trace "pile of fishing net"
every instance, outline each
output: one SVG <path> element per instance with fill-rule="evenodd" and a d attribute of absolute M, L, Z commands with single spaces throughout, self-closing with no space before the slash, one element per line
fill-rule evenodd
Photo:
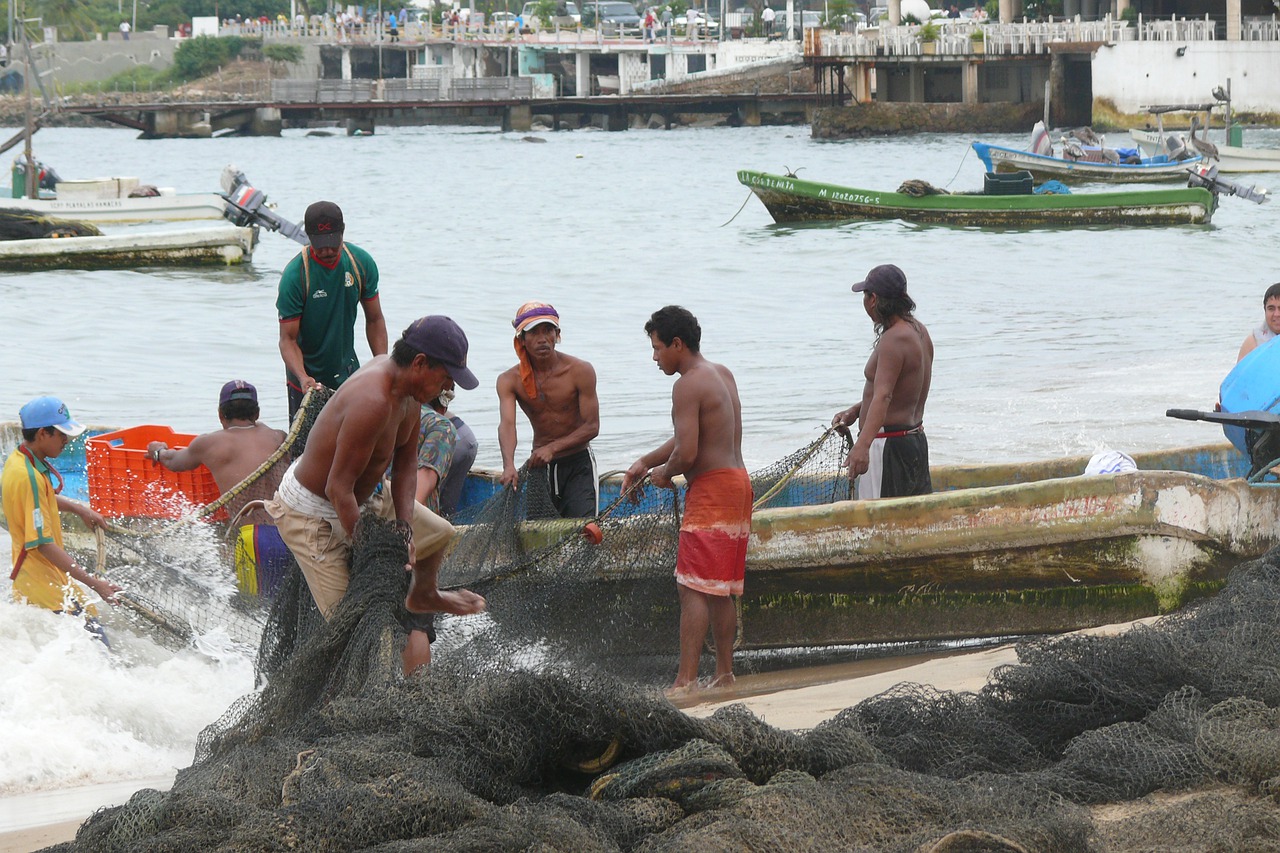
<path fill-rule="evenodd" d="M 330 623 L 321 620 L 295 571 L 274 603 L 257 664 L 266 687 L 242 700 L 202 734 L 193 765 L 179 773 L 170 792 L 140 791 L 126 805 L 100 811 L 62 851 L 220 851 L 659 850 L 880 850 L 897 851 L 1280 850 L 1280 550 L 1235 568 L 1219 596 L 1119 636 L 1072 635 L 1020 643 L 1017 664 L 1000 668 L 978 693 L 954 693 L 906 684 L 857 704 L 808 732 L 779 731 L 737 705 L 696 720 L 668 705 L 648 675 L 623 674 L 610 620 L 639 605 L 627 591 L 636 571 L 624 554 L 560 582 L 555 570 L 573 568 L 629 527 L 626 509 L 605 516 L 600 547 L 570 535 L 521 559 L 498 542 L 472 576 L 492 604 L 488 616 L 444 620 L 429 672 L 405 680 L 400 674 L 401 608 L 407 582 L 402 541 L 389 525 L 366 518 L 354 547 L 349 592 Z M 656 561 L 669 521 L 645 523 L 639 533 L 656 541 L 634 561 Z M 675 660 L 666 652 L 634 647 L 633 656 L 664 660 L 668 679 Z M 661 519 L 675 516 L 672 496 L 649 494 Z M 675 620 L 651 628 L 654 649 L 663 648 Z M 1090 805 L 1137 800 L 1157 791 L 1164 797 L 1103 811 Z M 591 584 L 595 594 L 570 590 L 571 582 Z"/>

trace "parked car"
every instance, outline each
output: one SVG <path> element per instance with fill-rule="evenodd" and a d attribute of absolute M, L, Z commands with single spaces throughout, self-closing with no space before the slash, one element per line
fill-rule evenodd
<path fill-rule="evenodd" d="M 500 31 L 504 30 L 509 31 L 513 31 L 517 29 L 516 15 L 508 12 L 494 12 L 490 17 L 488 23 L 492 29 Z"/>
<path fill-rule="evenodd" d="M 583 8 L 583 21 L 586 26 L 595 26 L 597 13 L 601 25 L 607 28 L 630 30 L 637 30 L 641 22 L 641 18 L 632 3 L 619 0 L 604 0 L 604 3 L 585 2 Z"/>
<path fill-rule="evenodd" d="M 571 28 L 581 23 L 581 16 L 578 5 L 570 0 L 563 0 L 563 2 L 558 2 L 550 23 L 552 27 Z M 525 2 L 521 14 L 526 26 L 536 29 L 542 28 L 543 24 L 537 13 L 538 2 Z"/>

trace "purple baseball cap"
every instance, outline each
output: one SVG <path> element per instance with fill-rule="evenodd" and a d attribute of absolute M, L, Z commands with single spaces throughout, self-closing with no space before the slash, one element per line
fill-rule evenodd
<path fill-rule="evenodd" d="M 251 384 L 243 380 L 232 380 L 223 385 L 220 393 L 219 402 L 220 406 L 234 400 L 250 400 L 257 404 L 258 400 L 256 388 Z"/>
<path fill-rule="evenodd" d="M 466 365 L 468 349 L 468 341 L 463 331 L 451 318 L 441 315 L 429 315 L 413 322 L 402 335 L 402 340 L 413 349 L 427 357 L 443 364 L 456 384 L 466 390 L 472 390 L 478 387 L 479 381 Z"/>
<path fill-rule="evenodd" d="M 874 267 L 866 276 L 864 280 L 852 286 L 852 292 L 869 292 L 880 296 L 895 297 L 905 295 L 907 291 L 907 283 L 905 275 L 900 268 L 892 264 L 885 264 Z"/>

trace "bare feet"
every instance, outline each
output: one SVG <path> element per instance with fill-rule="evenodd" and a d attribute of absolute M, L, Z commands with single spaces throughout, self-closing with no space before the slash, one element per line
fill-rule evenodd
<path fill-rule="evenodd" d="M 734 674 L 731 672 L 716 676 L 708 685 L 708 689 L 720 689 L 732 687 L 737 682 Z"/>
<path fill-rule="evenodd" d="M 678 684 L 664 690 L 664 696 L 673 703 L 691 697 L 700 690 L 700 686 L 696 680 L 685 684 Z"/>
<path fill-rule="evenodd" d="M 443 591 L 420 582 L 419 575 L 415 570 L 405 602 L 406 609 L 413 613 L 439 612 L 455 615 L 470 615 L 483 612 L 487 606 L 485 599 L 476 593 L 463 589 Z"/>

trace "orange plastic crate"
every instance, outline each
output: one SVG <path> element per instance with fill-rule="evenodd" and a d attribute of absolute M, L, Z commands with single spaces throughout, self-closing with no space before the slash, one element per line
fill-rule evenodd
<path fill-rule="evenodd" d="M 175 519 L 217 499 L 221 495 L 210 471 L 203 465 L 189 472 L 173 472 L 149 459 L 146 450 L 149 441 L 163 441 L 172 449 L 186 448 L 196 435 L 176 433 L 169 427 L 160 425 L 143 425 L 93 436 L 86 441 L 87 475 L 91 508 L 106 516 Z"/>

